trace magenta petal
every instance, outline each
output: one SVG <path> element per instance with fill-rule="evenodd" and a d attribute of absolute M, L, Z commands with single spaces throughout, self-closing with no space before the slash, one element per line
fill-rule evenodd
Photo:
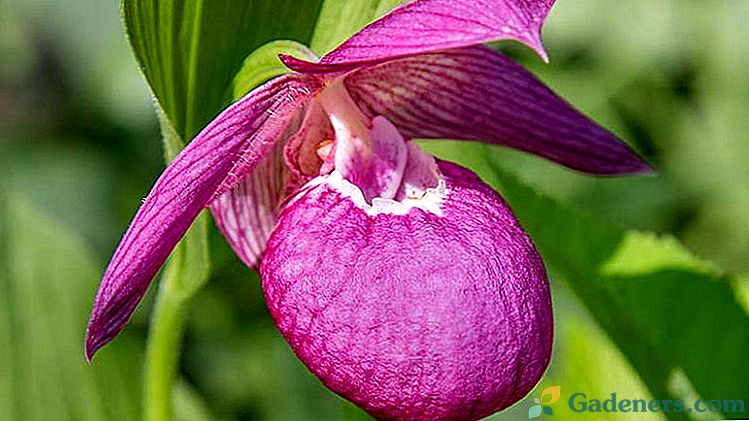
<path fill-rule="evenodd" d="M 546 62 L 547 56 L 542 44 L 540 31 L 545 19 L 555 0 L 415 0 L 400 6 L 354 35 L 334 50 L 322 58 L 319 63 L 311 63 L 285 56 L 283 62 L 293 70 L 309 73 L 318 73 L 345 70 L 366 64 L 388 60 L 394 58 L 472 45 L 492 41 L 513 39 L 532 47 Z"/>
<path fill-rule="evenodd" d="M 259 97 L 261 90 L 269 91 L 268 85 L 274 87 L 277 91 L 274 96 L 263 99 L 264 109 L 257 108 L 258 114 L 239 116 L 238 120 L 230 123 L 234 125 L 228 129 L 233 130 L 232 135 L 244 137 L 244 147 L 234 161 L 233 166 L 214 194 L 214 199 L 232 188 L 262 160 L 281 137 L 285 138 L 299 129 L 298 125 L 303 118 L 303 110 L 305 106 L 323 87 L 319 79 L 302 75 L 288 74 L 276 78 L 247 95 L 249 96 L 256 92 Z"/>
<path fill-rule="evenodd" d="M 268 238 L 275 225 L 280 203 L 284 196 L 288 172 L 284 164 L 283 153 L 283 145 L 279 142 L 272 152 L 262 161 L 252 173 L 247 176 L 231 190 L 223 194 L 211 203 L 210 207 L 217 225 L 231 247 L 241 260 L 250 267 L 255 267 L 259 261 Z"/>
<path fill-rule="evenodd" d="M 325 181 L 304 189 L 283 211 L 269 241 L 261 268 L 266 301 L 277 325 L 297 355 L 327 387 L 356 403 L 378 419 L 429 420 L 446 419 L 476 420 L 506 407 L 523 398 L 541 378 L 550 358 L 553 329 L 551 303 L 545 267 L 534 246 L 501 197 L 469 171 L 450 163 L 439 163 L 448 189 L 441 216 L 415 208 L 405 215 L 369 215 Z"/>
<path fill-rule="evenodd" d="M 633 150 L 615 136 L 586 117 L 549 89 L 529 72 L 505 56 L 487 47 L 477 46 L 443 52 L 399 59 L 350 73 L 345 80 L 348 91 L 366 114 L 386 116 L 405 135 L 413 138 L 464 139 L 503 145 L 535 154 L 580 171 L 596 174 L 615 174 L 649 172 L 650 168 Z"/>
<path fill-rule="evenodd" d="M 145 293 L 153 278 L 169 254 L 197 216 L 222 185 L 227 189 L 232 187 L 232 181 L 251 171 L 268 152 L 287 127 L 296 110 L 307 97 L 294 92 L 310 92 L 312 88 L 306 78 L 291 75 L 279 78 L 255 90 L 227 109 L 204 129 L 169 165 L 155 184 L 138 211 L 121 241 L 104 275 L 95 300 L 86 335 L 86 355 L 89 360 L 94 353 L 117 335 L 127 322 Z"/>
<path fill-rule="evenodd" d="M 336 168 L 346 179 L 360 188 L 367 201 L 371 201 L 375 197 L 391 199 L 397 195 L 403 176 L 408 156 L 408 151 L 405 140 L 391 123 L 381 116 L 372 119 L 367 150 L 359 150 L 356 145 L 346 145 L 339 139 L 336 151 Z"/>

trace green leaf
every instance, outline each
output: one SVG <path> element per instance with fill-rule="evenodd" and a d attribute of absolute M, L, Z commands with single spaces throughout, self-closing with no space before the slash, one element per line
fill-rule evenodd
<path fill-rule="evenodd" d="M 270 2 L 249 2 L 245 0 L 216 0 L 209 3 L 201 0 L 123 0 L 123 11 L 128 34 L 137 58 L 157 100 L 156 108 L 162 131 L 166 161 L 173 159 L 192 136 L 230 102 L 237 90 L 249 89 L 282 71 L 274 54 L 279 52 L 306 53 L 300 45 L 289 41 L 269 45 L 243 60 L 247 54 L 266 42 L 280 37 L 308 42 L 322 1 L 297 2 L 290 0 Z M 152 420 L 171 416 L 172 382 L 177 372 L 177 359 L 187 306 L 191 298 L 208 280 L 210 273 L 207 214 L 203 212 L 172 254 L 165 268 L 153 319 L 147 363 L 146 415 Z"/>
<path fill-rule="evenodd" d="M 162 142 L 164 150 L 164 161 L 167 163 L 171 162 L 185 146 L 184 142 L 160 105 L 157 102 L 154 106 L 157 116 L 162 137 Z"/>
<path fill-rule="evenodd" d="M 139 362 L 143 347 L 127 332 L 118 341 L 118 346 L 101 355 L 92 367 L 86 366 L 83 355 L 83 339 L 92 298 L 98 284 L 100 269 L 94 262 L 91 252 L 78 237 L 39 211 L 22 196 L 11 195 L 6 202 L 0 196 L 0 248 L 0 286 L 0 401 L 0 418 L 10 420 L 96 420 L 109 419 L 138 420 L 139 412 L 141 368 Z"/>
<path fill-rule="evenodd" d="M 280 40 L 271 42 L 262 46 L 250 54 L 244 61 L 241 68 L 234 78 L 233 83 L 233 99 L 236 100 L 240 98 L 257 86 L 273 78 L 284 74 L 290 72 L 278 58 L 278 54 L 287 54 L 299 58 L 310 60 L 315 60 L 317 57 L 309 48 L 297 42 L 286 40 Z"/>
<path fill-rule="evenodd" d="M 538 246 L 547 263 L 565 279 L 638 372 L 656 397 L 679 396 L 672 384 L 674 377 L 682 370 L 698 394 L 706 399 L 734 399 L 749 395 L 749 378 L 735 374 L 749 372 L 749 362 L 744 354 L 749 347 L 749 319 L 745 311 L 738 305 L 729 279 L 715 274 L 710 266 L 701 262 L 681 247 L 676 246 L 673 237 L 658 238 L 651 234 L 623 231 L 577 213 L 538 196 L 510 176 L 499 171 L 503 192 Z"/>
<path fill-rule="evenodd" d="M 175 420 L 180 421 L 208 421 L 214 419 L 207 408 L 206 404 L 198 394 L 185 382 L 179 381 L 176 385 L 174 390 L 175 410 Z"/>
<path fill-rule="evenodd" d="M 579 318 L 565 317 L 559 326 L 557 338 L 557 348 L 563 350 L 555 362 L 559 374 L 547 376 L 548 381 L 562 386 L 563 398 L 554 407 L 555 420 L 564 421 L 577 421 L 587 415 L 601 421 L 656 421 L 664 419 L 661 413 L 629 413 L 619 412 L 580 414 L 571 410 L 568 401 L 574 393 L 584 393 L 588 399 L 598 399 L 602 401 L 609 398 L 611 393 L 616 393 L 619 399 L 643 399 L 648 401 L 654 398 L 618 350 L 595 325 Z"/>
<path fill-rule="evenodd" d="M 168 118 L 181 138 L 190 139 L 223 108 L 227 105 L 232 94 L 232 80 L 247 55 L 263 44 L 275 39 L 290 39 L 306 43 L 310 38 L 322 0 L 296 1 L 292 0 L 264 1 L 230 0 L 121 0 L 127 33 L 136 56 L 153 92 Z"/>
<path fill-rule="evenodd" d="M 311 43 L 312 49 L 294 41 L 286 40 L 279 40 L 270 42 L 253 51 L 244 61 L 241 68 L 234 77 L 233 99 L 238 99 L 257 86 L 274 77 L 281 75 L 290 71 L 278 59 L 278 54 L 288 54 L 301 58 L 311 60 L 317 59 L 316 51 L 322 53 L 327 52 L 369 23 L 404 1 L 402 0 L 361 0 L 356 2 L 336 0 L 323 1 L 321 13 L 317 19 Z"/>
<path fill-rule="evenodd" d="M 192 297 L 209 279 L 211 270 L 210 259 L 210 253 L 208 243 L 209 211 L 204 210 L 193 223 L 190 229 L 171 254 L 166 265 L 162 281 L 162 287 L 167 293 L 180 295 L 185 299 Z"/>
<path fill-rule="evenodd" d="M 749 318 L 745 309 L 739 303 L 739 291 L 735 289 L 736 281 L 719 273 L 713 266 L 695 257 L 672 237 L 623 230 L 542 197 L 493 162 L 491 149 L 486 145 L 425 144 L 442 157 L 474 157 L 474 167 L 484 179 L 501 191 L 538 247 L 554 278 L 563 278 L 634 368 L 657 399 L 677 399 L 693 391 L 704 399 L 741 399 L 749 394 L 749 377 L 736 374 L 749 372 L 749 360 L 745 355 L 749 345 Z M 683 419 L 683 415 L 670 413 L 671 419 Z M 732 416 L 747 414 L 725 414 Z"/>
<path fill-rule="evenodd" d="M 311 48 L 320 55 L 327 53 L 362 28 L 406 0 L 326 0 L 320 13 L 311 43 Z"/>

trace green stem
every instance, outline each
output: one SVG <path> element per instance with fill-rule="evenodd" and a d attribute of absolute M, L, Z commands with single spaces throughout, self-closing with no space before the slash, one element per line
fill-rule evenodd
<path fill-rule="evenodd" d="M 179 358 L 185 326 L 186 312 L 192 297 L 198 292 L 207 281 L 210 275 L 210 256 L 208 244 L 208 214 L 204 210 L 193 223 L 193 225 L 173 251 L 163 273 L 150 326 L 145 366 L 144 403 L 143 419 L 147 421 L 171 421 L 173 417 L 173 390 L 179 366 Z M 164 112 L 157 105 L 157 110 L 165 148 L 165 160 L 169 163 L 179 152 L 184 144 Z"/>
<path fill-rule="evenodd" d="M 184 238 L 172 253 L 164 271 L 156 300 L 149 333 L 145 368 L 144 421 L 171 421 L 173 417 L 173 390 L 179 367 L 179 360 L 187 313 L 192 298 L 208 280 L 210 273 L 210 265 L 207 239 L 208 235 L 207 212 L 202 212 Z"/>
<path fill-rule="evenodd" d="M 173 389 L 178 367 L 181 344 L 185 326 L 185 317 L 188 299 L 176 292 L 170 282 L 173 278 L 166 276 L 157 297 L 149 334 L 145 371 L 144 420 L 149 421 L 171 421 L 173 417 Z"/>

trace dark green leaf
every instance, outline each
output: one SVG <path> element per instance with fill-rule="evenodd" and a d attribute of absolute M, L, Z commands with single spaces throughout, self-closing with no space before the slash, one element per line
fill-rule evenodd
<path fill-rule="evenodd" d="M 122 4 L 127 32 L 139 63 L 156 97 L 181 138 L 190 139 L 227 104 L 232 94 L 231 82 L 246 56 L 264 43 L 281 38 L 308 43 L 322 0 L 296 1 L 292 0 L 264 1 L 232 0 L 123 0 Z"/>

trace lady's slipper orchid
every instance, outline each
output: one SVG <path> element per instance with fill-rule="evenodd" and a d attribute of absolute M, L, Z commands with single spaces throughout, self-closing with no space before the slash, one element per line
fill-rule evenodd
<path fill-rule="evenodd" d="M 462 139 L 492 143 L 531 152 L 577 170 L 595 174 L 645 173 L 650 169 L 630 148 L 567 104 L 519 65 L 480 43 L 504 39 L 522 41 L 545 58 L 539 30 L 554 0 L 416 0 L 397 8 L 358 33 L 316 63 L 285 56 L 281 60 L 295 72 L 277 78 L 254 90 L 217 117 L 168 166 L 138 211 L 104 275 L 87 331 L 86 352 L 88 359 L 123 328 L 168 255 L 202 209 L 208 205 L 228 243 L 248 266 L 259 266 L 267 304 L 282 334 L 302 361 L 324 384 L 379 418 L 413 420 L 476 419 L 505 408 L 522 398 L 539 380 L 550 360 L 553 326 L 548 282 L 542 259 L 502 198 L 467 169 L 434 158 L 409 141 L 413 138 Z"/>

